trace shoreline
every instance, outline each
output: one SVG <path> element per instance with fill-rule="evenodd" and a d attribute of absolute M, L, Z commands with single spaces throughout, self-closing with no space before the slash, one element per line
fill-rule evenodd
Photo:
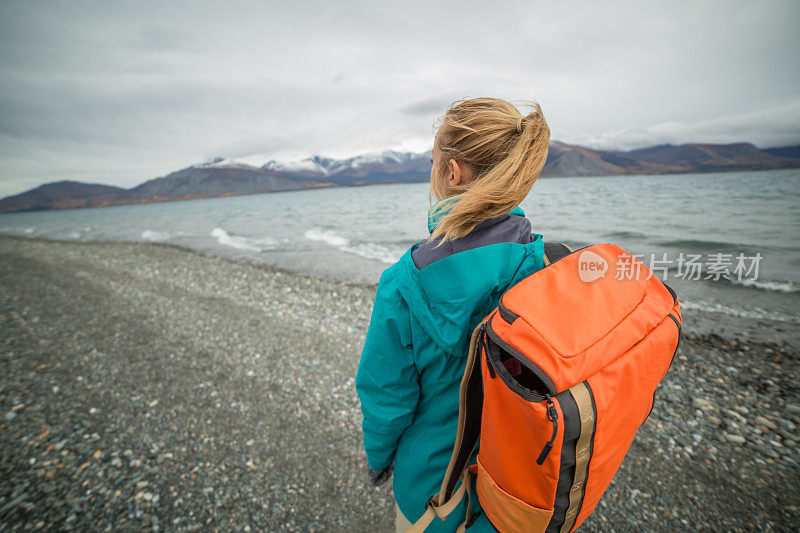
<path fill-rule="evenodd" d="M 153 241 L 92 240 L 81 241 L 73 240 L 61 240 L 38 236 L 28 237 L 20 235 L 6 234 L 0 234 L 0 243 L 4 239 L 23 241 L 35 241 L 59 245 L 63 244 L 80 246 L 84 245 L 91 246 L 119 245 L 128 246 L 146 246 L 161 247 L 191 254 L 201 258 L 216 259 L 273 273 L 277 273 L 320 281 L 373 290 L 377 289 L 377 283 L 362 283 L 340 279 L 325 278 L 301 271 L 273 265 L 264 262 L 260 262 L 245 258 L 233 258 L 206 252 L 193 248 L 173 243 Z"/>
<path fill-rule="evenodd" d="M 361 415 L 353 381 L 370 316 L 375 287 L 325 279 L 242 260 L 232 260 L 165 243 L 71 242 L 0 236 L 0 363 L 4 372 L 0 387 L 0 530 L 33 529 L 188 531 L 211 528 L 229 531 L 393 531 L 392 488 L 369 486 L 360 430 Z M 745 530 L 796 530 L 800 522 L 798 427 L 800 423 L 800 352 L 790 345 L 752 342 L 687 331 L 667 377 L 656 392 L 656 403 L 603 500 L 583 527 L 586 531 L 706 529 Z"/>
<path fill-rule="evenodd" d="M 800 324 L 766 318 L 756 318 L 739 316 L 704 309 L 692 302 L 691 306 L 682 307 L 683 321 L 683 337 L 701 340 L 709 338 L 752 343 L 767 346 L 786 346 L 800 350 L 800 335 L 793 334 L 793 330 L 800 330 Z M 210 258 L 256 269 L 269 273 L 277 273 L 327 283 L 375 291 L 378 282 L 368 283 L 338 278 L 328 277 L 241 257 L 231 257 L 204 251 L 178 244 L 165 242 L 106 240 L 90 240 L 84 241 L 62 240 L 38 236 L 31 237 L 9 234 L 0 234 L 0 242 L 5 239 L 46 243 L 94 247 L 111 246 L 152 246 L 188 253 L 199 258 Z M 679 301 L 682 292 L 678 289 Z"/>

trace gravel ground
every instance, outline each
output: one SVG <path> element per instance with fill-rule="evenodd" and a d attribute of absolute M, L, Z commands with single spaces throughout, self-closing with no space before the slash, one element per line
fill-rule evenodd
<path fill-rule="evenodd" d="M 370 314 L 375 287 L 350 285 L 197 254 L 161 244 L 63 243 L 0 236 L 0 530 L 58 529 L 62 530 L 393 531 L 393 501 L 389 487 L 375 489 L 367 484 L 354 377 Z M 797 427 L 800 423 L 800 381 L 797 349 L 789 345 L 747 344 L 710 335 L 692 335 L 690 315 L 685 314 L 686 334 L 669 375 L 657 394 L 657 403 L 603 500 L 582 531 L 753 530 L 795 531 L 799 529 L 800 475 Z"/>

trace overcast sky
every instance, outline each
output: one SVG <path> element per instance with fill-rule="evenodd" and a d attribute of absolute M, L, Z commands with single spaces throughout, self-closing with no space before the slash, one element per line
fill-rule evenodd
<path fill-rule="evenodd" d="M 390 2 L 148 1 L 1 1 L 0 6 L 0 197 L 65 178 L 129 186 L 217 155 L 260 163 L 270 159 L 295 159 L 316 153 L 337 157 L 387 149 L 422 151 L 431 146 L 434 121 L 455 98 L 491 95 L 515 101 L 539 100 L 556 139 L 602 148 L 631 148 L 659 143 L 751 141 L 762 147 L 800 143 L 800 2 L 744 1 L 638 2 Z"/>

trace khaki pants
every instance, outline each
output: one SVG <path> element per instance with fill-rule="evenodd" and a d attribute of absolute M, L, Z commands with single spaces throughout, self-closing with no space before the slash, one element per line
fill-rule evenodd
<path fill-rule="evenodd" d="M 402 513 L 396 502 L 395 505 L 395 514 L 396 512 L 395 521 L 396 533 L 405 533 L 411 528 L 412 524 Z"/>

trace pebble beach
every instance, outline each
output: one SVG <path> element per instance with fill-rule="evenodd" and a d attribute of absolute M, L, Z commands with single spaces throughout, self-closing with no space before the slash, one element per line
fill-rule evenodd
<path fill-rule="evenodd" d="M 5 236 L 0 237 L 0 531 L 72 530 L 79 531 L 394 531 L 394 504 L 390 487 L 373 488 L 368 482 L 354 379 L 370 316 L 376 286 L 333 281 L 157 243 L 65 242 Z M 656 404 L 609 489 L 581 531 L 797 531 L 800 527 L 800 352 L 796 343 L 745 340 L 693 328 L 693 311 L 684 311 L 684 336 L 670 371 L 656 394 Z"/>

